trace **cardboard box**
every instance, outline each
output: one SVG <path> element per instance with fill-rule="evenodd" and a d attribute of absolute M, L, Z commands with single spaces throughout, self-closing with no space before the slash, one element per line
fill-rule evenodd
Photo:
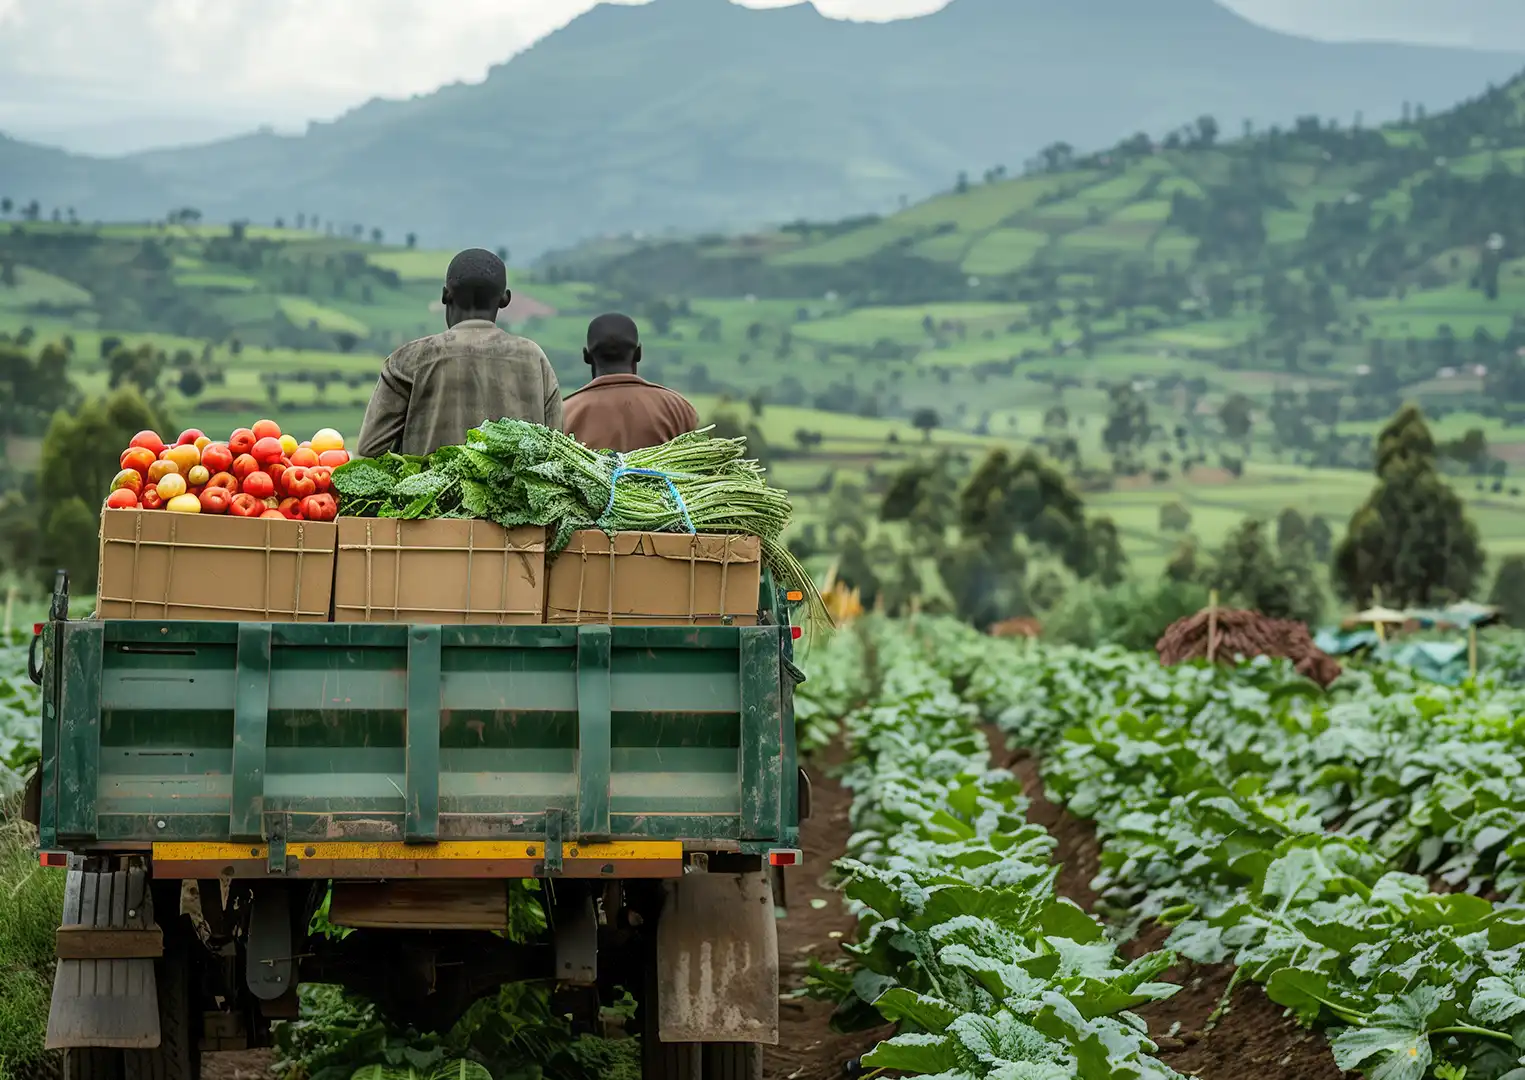
<path fill-rule="evenodd" d="M 407 520 L 340 517 L 338 521 L 338 548 L 335 570 L 333 622 L 372 622 L 501 625 L 541 623 L 545 591 L 545 529 L 536 526 L 508 529 L 484 520 Z"/>
<path fill-rule="evenodd" d="M 672 624 L 701 625 L 756 625 L 761 577 L 760 541 L 756 536 L 623 532 L 610 536 L 599 530 L 575 532 L 568 546 L 550 562 L 546 591 L 546 623 Z"/>
<path fill-rule="evenodd" d="M 324 622 L 329 620 L 337 530 L 335 524 L 125 509 L 102 510 L 97 614 L 101 618 L 123 619 Z"/>

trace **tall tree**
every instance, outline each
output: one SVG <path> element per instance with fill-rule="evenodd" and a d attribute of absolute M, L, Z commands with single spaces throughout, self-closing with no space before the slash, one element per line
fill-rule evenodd
<path fill-rule="evenodd" d="M 1334 554 L 1332 574 L 1339 595 L 1361 606 L 1371 602 L 1379 592 L 1383 603 L 1397 606 L 1434 604 L 1465 599 L 1475 590 L 1486 561 L 1478 532 L 1460 498 L 1436 469 L 1435 443 L 1419 408 L 1407 405 L 1389 423 L 1378 437 L 1376 451 L 1376 484 L 1365 503 L 1356 510 Z"/>

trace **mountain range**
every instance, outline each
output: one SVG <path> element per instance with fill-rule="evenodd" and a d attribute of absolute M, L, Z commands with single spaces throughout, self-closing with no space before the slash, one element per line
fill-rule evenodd
<path fill-rule="evenodd" d="M 956 0 L 932 15 L 888 24 L 828 20 L 808 4 L 755 11 L 720 0 L 656 0 L 644 6 L 601 5 L 472 84 L 455 84 L 407 101 L 375 100 L 296 136 L 263 132 L 206 144 L 112 158 L 87 157 L 0 137 L 0 196 L 77 210 L 86 219 L 147 219 L 190 205 L 210 219 L 293 220 L 299 212 L 339 224 L 415 233 L 429 246 L 507 244 L 518 258 L 609 232 L 724 229 L 889 209 L 1000 163 L 1013 170 L 1047 143 L 1102 146 L 1140 130 L 1157 135 L 1210 112 L 1228 132 L 1245 122 L 1287 124 L 1300 115 L 1373 122 L 1396 116 L 1406 100 L 1441 109 L 1517 72 L 1525 63 L 1521 54 L 1423 46 L 1315 42 L 1263 28 L 1208 0 Z"/>

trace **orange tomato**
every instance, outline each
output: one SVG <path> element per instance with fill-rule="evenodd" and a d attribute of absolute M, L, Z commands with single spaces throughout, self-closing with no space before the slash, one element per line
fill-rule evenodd
<path fill-rule="evenodd" d="M 279 509 L 267 509 L 259 515 L 260 518 L 278 520 L 288 520 Z"/>
<path fill-rule="evenodd" d="M 325 466 L 317 466 L 309 469 L 309 475 L 314 481 L 317 493 L 326 493 L 330 491 L 332 483 L 332 469 Z"/>
<path fill-rule="evenodd" d="M 350 459 L 349 453 L 341 449 L 322 451 L 319 456 L 319 464 L 331 468 L 336 468 L 347 463 Z"/>
<path fill-rule="evenodd" d="M 263 499 L 274 496 L 275 491 L 275 483 L 268 473 L 255 471 L 242 478 L 242 491 L 259 499 Z"/>
<path fill-rule="evenodd" d="M 288 497 L 280 501 L 278 509 L 283 516 L 290 520 L 299 520 L 303 518 L 302 500 L 295 497 Z"/>
<path fill-rule="evenodd" d="M 119 467 L 123 469 L 133 469 L 145 475 L 157 458 L 157 453 L 146 448 L 134 446 L 124 450 L 119 459 Z"/>
<path fill-rule="evenodd" d="M 238 456 L 232 464 L 231 470 L 234 476 L 242 481 L 249 475 L 259 470 L 259 464 L 252 455 L 246 453 Z"/>
<path fill-rule="evenodd" d="M 106 507 L 114 509 L 130 509 L 139 507 L 139 499 L 135 492 L 127 488 L 119 488 L 111 492 L 106 501 Z"/>
<path fill-rule="evenodd" d="M 237 493 L 240 485 L 238 480 L 231 472 L 223 471 L 211 476 L 207 483 L 207 487 L 217 487 L 225 489 L 232 493 Z"/>
<path fill-rule="evenodd" d="M 177 440 L 177 445 L 194 445 L 198 439 L 205 437 L 203 432 L 198 429 L 187 429 L 180 434 Z"/>
<path fill-rule="evenodd" d="M 252 431 L 256 439 L 271 438 L 279 440 L 282 432 L 278 424 L 268 419 L 263 419 L 253 424 Z"/>
<path fill-rule="evenodd" d="M 147 479 L 150 484 L 156 484 L 165 476 L 179 473 L 179 466 L 172 460 L 157 460 L 149 468 L 147 472 Z"/>
<path fill-rule="evenodd" d="M 319 454 L 308 447 L 299 447 L 288 455 L 293 466 L 297 466 L 310 468 L 319 465 Z"/>
<path fill-rule="evenodd" d="M 284 457 L 285 452 L 278 438 L 270 437 L 263 437 L 256 442 L 251 452 L 252 456 L 263 465 L 279 461 Z"/>

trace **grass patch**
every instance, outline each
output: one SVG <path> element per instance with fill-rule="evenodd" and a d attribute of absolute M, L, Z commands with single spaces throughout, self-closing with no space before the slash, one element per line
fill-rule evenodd
<path fill-rule="evenodd" d="M 0 1080 L 30 1080 L 41 1073 L 54 959 L 54 934 L 62 912 L 65 871 L 40 868 L 35 851 L 36 835 L 31 826 L 18 819 L 19 804 L 12 798 L 0 811 L 0 893 L 4 898 L 4 913 L 0 920 Z"/>

